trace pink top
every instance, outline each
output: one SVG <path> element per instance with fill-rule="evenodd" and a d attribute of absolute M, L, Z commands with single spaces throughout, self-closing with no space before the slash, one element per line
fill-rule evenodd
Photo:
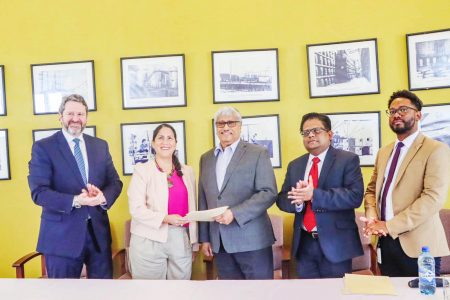
<path fill-rule="evenodd" d="M 189 210 L 188 205 L 188 194 L 187 189 L 183 181 L 182 177 L 179 176 L 176 171 L 175 171 L 170 179 L 173 185 L 173 186 L 169 188 L 168 210 L 168 214 L 178 214 L 183 217 L 187 214 Z M 184 225 L 186 227 L 190 225 L 188 223 Z"/>

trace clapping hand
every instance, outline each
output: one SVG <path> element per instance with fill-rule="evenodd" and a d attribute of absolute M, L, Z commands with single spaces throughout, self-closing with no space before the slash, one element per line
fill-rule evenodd
<path fill-rule="evenodd" d="M 106 205 L 107 203 L 102 191 L 97 187 L 95 185 L 87 183 L 89 184 L 86 185 L 86 189 L 82 189 L 82 193 L 78 195 L 78 201 L 83 207 L 84 205 L 89 206 Z"/>

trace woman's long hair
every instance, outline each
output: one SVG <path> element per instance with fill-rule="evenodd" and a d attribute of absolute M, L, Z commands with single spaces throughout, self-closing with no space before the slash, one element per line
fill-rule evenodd
<path fill-rule="evenodd" d="M 170 129 L 173 133 L 176 143 L 177 141 L 177 135 L 175 129 L 170 125 L 166 123 L 163 123 L 156 127 L 153 133 L 152 141 L 154 142 L 160 130 L 165 127 Z M 179 177 L 183 176 L 183 174 L 181 168 L 181 164 L 176 153 L 177 151 L 175 150 L 172 155 L 172 162 Z M 154 149 L 152 147 L 152 153 L 154 154 L 156 153 Z"/>

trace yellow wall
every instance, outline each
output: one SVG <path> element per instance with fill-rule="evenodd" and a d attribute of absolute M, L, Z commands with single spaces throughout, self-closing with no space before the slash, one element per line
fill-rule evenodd
<path fill-rule="evenodd" d="M 12 181 L 0 181 L 0 250 L 0 277 L 14 277 L 14 272 L 10 265 L 20 255 L 35 249 L 40 218 L 40 208 L 34 205 L 30 198 L 26 177 L 32 141 L 31 130 L 38 128 L 51 128 L 59 126 L 56 115 L 33 116 L 30 64 L 85 60 L 95 60 L 96 91 L 98 111 L 89 114 L 89 124 L 97 126 L 97 135 L 109 142 L 113 158 L 120 175 L 122 171 L 120 123 L 151 121 L 186 120 L 188 162 L 198 170 L 198 160 L 201 154 L 212 146 L 211 117 L 220 106 L 212 104 L 211 50 L 278 48 L 281 102 L 235 104 L 243 115 L 280 114 L 283 169 L 275 169 L 277 181 L 281 185 L 288 162 L 304 152 L 298 132 L 299 119 L 304 113 L 312 111 L 337 112 L 384 110 L 389 96 L 393 91 L 408 87 L 405 34 L 446 28 L 450 28 L 450 6 L 448 0 L 379 0 L 375 1 L 357 0 L 291 0 L 263 1 L 229 0 L 225 1 L 97 0 L 0 0 L 0 61 L 5 67 L 8 116 L 0 118 L 0 128 L 9 128 L 10 154 Z M 381 94 L 332 98 L 309 99 L 306 54 L 306 44 L 352 40 L 377 37 L 381 90 Z M 186 54 L 187 108 L 121 110 L 120 57 L 167 54 L 182 53 Z M 110 212 L 115 248 L 122 246 L 123 222 L 129 217 L 126 193 L 130 177 L 123 177 L 124 191 Z M 449 102 L 449 89 L 416 92 L 427 104 Z M 387 117 L 382 112 L 381 116 L 383 145 L 395 139 L 387 125 Z M 365 183 L 369 178 L 372 168 L 363 168 Z M 285 228 L 290 228 L 291 216 Z"/>

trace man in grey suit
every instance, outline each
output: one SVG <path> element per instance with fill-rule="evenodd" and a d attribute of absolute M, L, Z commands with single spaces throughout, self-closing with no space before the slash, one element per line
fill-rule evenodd
<path fill-rule="evenodd" d="M 215 256 L 215 261 L 220 279 L 273 279 L 273 262 L 272 245 L 275 241 L 271 222 L 266 210 L 275 202 L 277 195 L 277 190 L 275 178 L 270 159 L 264 147 L 240 140 L 242 120 L 240 113 L 232 107 L 223 107 L 215 115 L 214 120 L 217 135 L 221 144 L 203 154 L 200 161 L 199 196 L 198 210 L 211 209 L 228 205 L 228 209 L 213 222 L 201 222 L 199 226 L 199 240 L 202 244 L 202 251 L 204 255 Z"/>

